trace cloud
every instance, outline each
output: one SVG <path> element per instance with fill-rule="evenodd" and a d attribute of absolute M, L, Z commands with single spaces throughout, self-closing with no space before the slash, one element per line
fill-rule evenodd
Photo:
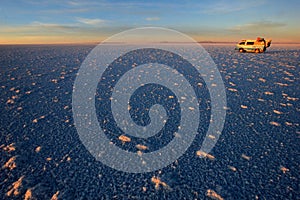
<path fill-rule="evenodd" d="M 147 17 L 146 20 L 149 21 L 157 21 L 161 19 L 158 17 Z"/>
<path fill-rule="evenodd" d="M 73 13 L 84 13 L 89 12 L 92 10 L 89 8 L 73 8 L 69 9 L 58 9 L 42 10 L 38 11 L 38 13 L 45 14 L 58 14 Z"/>
<path fill-rule="evenodd" d="M 69 1 L 66 3 L 72 6 L 81 6 L 82 4 L 80 2 L 76 1 Z"/>
<path fill-rule="evenodd" d="M 35 21 L 28 24 L 16 26 L 11 26 L 13 25 L 7 26 L 3 26 L 0 30 L 0 35 L 7 36 L 7 35 L 19 37 L 17 36 L 50 36 L 57 35 L 76 34 L 79 30 L 80 32 L 81 28 L 75 24 L 63 24 L 49 23 L 45 23 L 37 21 Z"/>
<path fill-rule="evenodd" d="M 266 21 L 259 21 L 261 22 L 247 23 L 249 24 L 239 25 L 235 26 L 228 29 L 226 30 L 234 32 L 253 31 L 257 31 L 268 30 L 272 29 L 286 26 L 286 24 L 278 22 Z"/>
<path fill-rule="evenodd" d="M 61 24 L 49 23 L 45 23 L 37 21 L 35 21 L 30 24 L 29 25 L 29 26 L 43 28 L 51 28 L 64 30 L 68 29 L 72 29 L 77 28 L 73 25 L 69 24 Z"/>
<path fill-rule="evenodd" d="M 94 26 L 102 26 L 106 24 L 107 22 L 107 20 L 100 19 L 96 18 L 92 19 L 88 18 L 82 18 L 78 17 L 77 20 L 79 22 L 83 24 Z"/>
<path fill-rule="evenodd" d="M 203 12 L 206 14 L 224 14 L 236 12 L 255 7 L 261 6 L 265 4 L 265 0 L 253 0 L 251 1 L 242 0 L 231 3 L 224 1 L 218 2 L 207 7 L 205 11 Z"/>

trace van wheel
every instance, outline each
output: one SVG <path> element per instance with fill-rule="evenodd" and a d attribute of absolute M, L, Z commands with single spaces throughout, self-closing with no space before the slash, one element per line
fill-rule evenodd
<path fill-rule="evenodd" d="M 243 50 L 245 49 L 241 48 L 240 47 L 239 52 L 243 53 L 245 51 Z"/>
<path fill-rule="evenodd" d="M 260 50 L 259 49 L 255 49 L 255 53 L 260 53 Z"/>

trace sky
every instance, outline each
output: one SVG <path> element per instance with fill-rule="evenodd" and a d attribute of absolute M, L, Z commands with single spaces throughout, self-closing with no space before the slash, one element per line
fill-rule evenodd
<path fill-rule="evenodd" d="M 188 35 L 197 41 L 201 42 L 205 41 L 220 42 L 236 42 L 242 39 L 254 39 L 259 36 L 268 39 L 272 39 L 274 43 L 279 42 L 300 43 L 300 28 L 299 24 L 300 14 L 300 0 L 240 0 L 181 0 L 167 1 L 159 0 L 147 1 L 143 0 L 127 1 L 114 0 L 110 1 L 106 0 L 19 0 L 0 0 L 0 44 L 24 44 L 77 43 L 98 43 L 114 34 L 133 28 L 154 26 L 168 28 L 179 31 Z"/>

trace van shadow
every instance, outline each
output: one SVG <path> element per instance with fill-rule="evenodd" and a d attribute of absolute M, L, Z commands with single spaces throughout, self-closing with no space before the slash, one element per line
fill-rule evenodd
<path fill-rule="evenodd" d="M 284 54 L 289 53 L 300 53 L 300 50 L 289 50 L 283 49 L 281 50 L 270 50 L 263 53 L 266 54 L 275 54 L 286 53 Z"/>

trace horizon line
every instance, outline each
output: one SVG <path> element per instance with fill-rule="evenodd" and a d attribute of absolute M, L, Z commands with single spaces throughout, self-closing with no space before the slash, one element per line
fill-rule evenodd
<path fill-rule="evenodd" d="M 102 41 L 100 42 L 75 42 L 49 43 L 3 43 L 1 44 L 0 42 L 0 46 L 11 45 L 51 45 L 97 45 L 102 43 L 103 44 L 129 44 L 125 42 L 108 42 Z M 196 41 L 197 43 L 204 44 L 235 44 L 239 42 L 233 41 L 224 42 L 220 41 Z M 161 41 L 163 42 L 156 42 L 154 43 L 165 44 L 182 44 L 195 43 L 193 42 L 167 42 Z M 292 44 L 299 45 L 300 43 L 300 42 L 273 42 L 272 40 L 272 44 Z"/>

